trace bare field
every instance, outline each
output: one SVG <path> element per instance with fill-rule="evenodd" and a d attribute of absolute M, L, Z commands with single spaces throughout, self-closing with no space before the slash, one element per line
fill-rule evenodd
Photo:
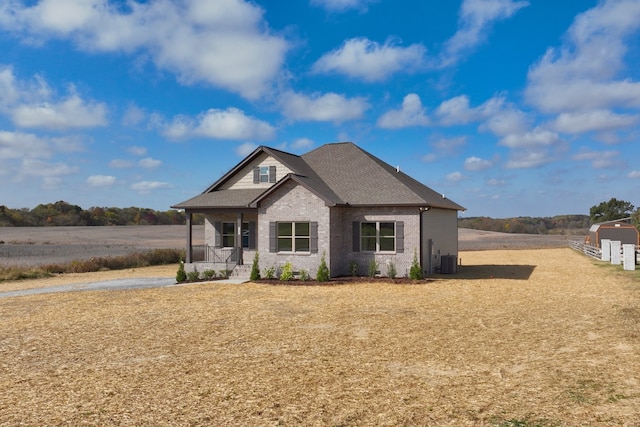
<path fill-rule="evenodd" d="M 0 241 L 5 241 L 0 246 L 0 265 L 14 265 L 34 266 L 55 263 L 65 263 L 80 259 L 124 255 L 135 252 L 167 248 L 184 248 L 186 241 L 186 226 L 122 226 L 120 227 L 0 227 Z M 509 234 L 465 229 L 459 229 L 459 242 L 460 250 L 514 249 L 547 248 L 552 247 L 566 247 L 568 237 L 581 240 L 583 236 Z M 204 237 L 203 226 L 193 226 L 193 244 L 202 244 Z"/>
<path fill-rule="evenodd" d="M 232 425 L 397 426 L 401 425 L 490 426 L 640 426 L 640 290 L 637 273 L 629 275 L 565 249 L 463 252 L 461 272 L 420 285 L 356 284 L 333 286 L 288 287 L 256 284 L 232 285 L 213 283 L 157 289 L 41 295 L 0 299 L 0 425 Z"/>
<path fill-rule="evenodd" d="M 186 226 L 172 226 L 68 227 L 0 227 L 0 241 L 5 241 L 0 246 L 0 265 L 15 265 L 34 266 L 55 263 L 64 263 L 87 258 L 125 255 L 129 253 L 168 248 L 184 248 L 186 241 Z M 201 244 L 204 237 L 203 226 L 193 226 L 194 244 Z"/>

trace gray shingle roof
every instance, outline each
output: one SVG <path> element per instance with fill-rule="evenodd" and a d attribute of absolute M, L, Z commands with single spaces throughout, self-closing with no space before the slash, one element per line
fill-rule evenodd
<path fill-rule="evenodd" d="M 207 189 L 200 195 L 172 207 L 175 208 L 195 209 L 202 208 L 256 207 L 259 201 L 284 182 L 293 179 L 320 197 L 330 206 L 342 205 L 359 206 L 426 206 L 457 210 L 465 210 L 461 206 L 438 193 L 350 142 L 327 144 L 301 156 L 266 147 L 260 147 Z M 263 151 L 281 162 L 294 172 L 288 175 L 270 189 L 242 190 L 216 190 L 228 179 Z"/>
<path fill-rule="evenodd" d="M 173 206 L 173 208 L 182 209 L 222 208 L 229 208 L 248 207 L 251 202 L 262 194 L 266 190 L 262 189 L 240 189 L 236 190 L 221 190 L 206 192 L 187 200 Z"/>

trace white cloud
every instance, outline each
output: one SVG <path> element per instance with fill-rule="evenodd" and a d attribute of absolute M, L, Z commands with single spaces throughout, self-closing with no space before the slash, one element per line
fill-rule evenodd
<path fill-rule="evenodd" d="M 640 120 L 640 115 L 616 114 L 606 110 L 592 110 L 594 111 L 572 112 L 568 112 L 560 114 L 551 125 L 556 130 L 560 132 L 575 134 L 583 133 L 591 131 L 608 131 L 627 128 L 636 125 Z"/>
<path fill-rule="evenodd" d="M 99 175 L 94 175 L 88 177 L 86 181 L 90 186 L 95 187 L 109 187 L 115 184 L 116 180 L 115 176 Z"/>
<path fill-rule="evenodd" d="M 410 72 L 424 65 L 426 49 L 421 45 L 415 44 L 404 48 L 395 45 L 392 40 L 386 41 L 383 45 L 365 38 L 358 38 L 345 41 L 341 47 L 322 56 L 313 66 L 313 71 L 317 73 L 337 73 L 344 74 L 352 78 L 361 79 L 369 82 L 382 81 L 399 72 Z"/>
<path fill-rule="evenodd" d="M 620 153 L 616 151 L 595 151 L 587 148 L 583 148 L 576 154 L 572 158 L 573 160 L 582 161 L 589 161 L 594 169 L 602 169 L 614 167 L 620 163 L 617 159 Z"/>
<path fill-rule="evenodd" d="M 530 69 L 528 76 L 527 100 L 546 113 L 636 107 L 640 106 L 640 83 L 631 80 L 622 74 L 626 69 L 624 59 L 628 49 L 626 43 L 633 44 L 637 40 L 635 35 L 640 27 L 640 3 L 634 0 L 602 1 L 594 8 L 577 16 L 565 37 L 566 43 L 559 48 L 550 48 L 539 62 Z"/>
<path fill-rule="evenodd" d="M 276 129 L 266 122 L 246 115 L 243 111 L 232 107 L 225 110 L 215 109 L 211 109 L 197 116 L 195 119 L 187 116 L 176 116 L 171 123 L 165 126 L 163 131 L 166 136 L 173 138 L 202 137 L 227 140 L 269 140 L 274 138 Z"/>
<path fill-rule="evenodd" d="M 49 157 L 53 155 L 53 151 L 48 141 L 33 134 L 18 132 L 0 131 L 0 160 L 13 159 L 21 159 L 31 157 Z"/>
<path fill-rule="evenodd" d="M 471 108 L 469 99 L 467 95 L 462 95 L 443 101 L 436 110 L 436 114 L 440 119 L 441 123 L 444 125 L 465 124 L 478 119 L 479 117 L 476 110 Z"/>
<path fill-rule="evenodd" d="M 146 115 L 145 110 L 132 103 L 127 107 L 127 108 L 123 116 L 121 121 L 124 126 L 134 126 L 139 124 L 145 119 Z"/>
<path fill-rule="evenodd" d="M 174 186 L 166 182 L 154 181 L 141 181 L 136 183 L 132 184 L 130 188 L 135 191 L 137 191 L 142 194 L 145 194 L 155 190 L 171 188 Z"/>
<path fill-rule="evenodd" d="M 518 134 L 510 134 L 504 137 L 498 144 L 511 148 L 524 148 L 546 146 L 563 143 L 564 142 L 557 133 L 537 128 L 532 131 Z"/>
<path fill-rule="evenodd" d="M 45 41 L 52 38 L 73 40 L 82 50 L 93 52 L 112 52 L 137 53 L 150 57 L 157 66 L 177 74 L 179 80 L 187 85 L 200 82 L 230 90 L 252 99 L 262 96 L 280 72 L 289 45 L 285 39 L 271 34 L 263 18 L 264 10 L 254 3 L 241 0 L 185 0 L 144 2 L 132 1 L 127 3 L 125 8 L 104 0 L 44 0 L 29 6 L 13 1 L 0 3 L 0 27 L 12 31 L 27 41 Z"/>
<path fill-rule="evenodd" d="M 434 153 L 429 153 L 423 156 L 422 156 L 421 160 L 426 163 L 430 163 L 436 161 L 437 159 L 437 155 Z"/>
<path fill-rule="evenodd" d="M 503 179 L 499 179 L 493 178 L 486 181 L 487 185 L 496 187 L 501 186 L 505 186 L 507 183 L 507 181 Z"/>
<path fill-rule="evenodd" d="M 640 170 L 633 170 L 635 171 L 631 171 L 627 176 L 628 178 L 633 179 L 640 179 Z"/>
<path fill-rule="evenodd" d="M 529 2 L 525 1 L 503 0 L 464 0 L 461 7 L 459 15 L 459 29 L 445 44 L 445 48 L 441 60 L 441 66 L 449 66 L 454 64 L 459 61 L 462 55 L 484 41 L 490 25 L 497 21 L 509 18 L 522 8 L 528 6 Z"/>
<path fill-rule="evenodd" d="M 459 182 L 465 179 L 464 175 L 461 173 L 456 171 L 447 175 L 446 176 L 446 180 L 452 182 Z"/>
<path fill-rule="evenodd" d="M 249 142 L 245 142 L 236 147 L 235 152 L 238 156 L 243 157 L 245 157 L 252 153 L 257 147 L 258 146 L 254 143 Z"/>
<path fill-rule="evenodd" d="M 79 143 L 75 139 L 66 137 L 58 138 L 43 138 L 32 134 L 19 132 L 0 131 L 0 174 L 10 176 L 12 180 L 19 182 L 35 177 L 41 179 L 42 189 L 54 189 L 61 183 L 60 177 L 74 173 L 79 169 L 62 162 L 49 161 L 59 153 L 66 153 L 80 150 Z"/>
<path fill-rule="evenodd" d="M 492 167 L 493 163 L 489 160 L 484 159 L 474 156 L 465 159 L 463 166 L 465 170 L 472 171 L 480 171 L 488 169 Z"/>
<path fill-rule="evenodd" d="M 41 128 L 58 130 L 104 126 L 107 124 L 107 109 L 105 105 L 101 103 L 87 103 L 76 95 L 72 95 L 64 101 L 56 103 L 44 103 L 37 105 L 20 105 L 15 108 L 11 114 L 13 122 L 19 127 L 32 128 Z"/>
<path fill-rule="evenodd" d="M 63 175 L 68 175 L 76 172 L 78 168 L 73 167 L 61 162 L 54 163 L 42 161 L 42 160 L 32 158 L 23 159 L 20 173 L 23 175 L 46 177 L 57 177 Z"/>
<path fill-rule="evenodd" d="M 311 0 L 310 4 L 315 6 L 322 7 L 331 12 L 343 12 L 352 9 L 358 9 L 364 11 L 369 6 L 367 5 L 377 0 Z"/>
<path fill-rule="evenodd" d="M 140 166 L 147 169 L 154 169 L 162 165 L 162 161 L 157 159 L 154 159 L 150 157 L 147 157 L 140 160 L 139 163 Z"/>
<path fill-rule="evenodd" d="M 307 149 L 313 146 L 314 145 L 314 141 L 308 138 L 299 138 L 294 141 L 291 145 L 292 148 L 297 150 L 302 149 Z"/>
<path fill-rule="evenodd" d="M 126 149 L 127 152 L 136 156 L 142 156 L 147 154 L 147 148 L 142 146 L 131 146 Z"/>
<path fill-rule="evenodd" d="M 129 168 L 133 167 L 133 163 L 131 161 L 120 159 L 114 159 L 109 162 L 109 167 L 114 168 L 120 169 Z"/>
<path fill-rule="evenodd" d="M 334 93 L 328 93 L 323 95 L 315 94 L 308 96 L 289 91 L 281 97 L 280 102 L 284 115 L 291 120 L 298 121 L 322 121 L 340 123 L 361 118 L 369 107 L 369 105 L 364 98 L 346 98 L 345 96 Z"/>
<path fill-rule="evenodd" d="M 549 155 L 547 150 L 539 149 L 527 149 L 523 150 L 516 150 L 512 152 L 508 161 L 506 162 L 505 167 L 511 169 L 522 169 L 538 167 L 551 162 L 552 159 Z"/>
<path fill-rule="evenodd" d="M 436 115 L 442 125 L 447 126 L 465 124 L 473 122 L 483 122 L 480 126 L 480 130 L 488 130 L 497 135 L 502 136 L 512 133 L 522 133 L 530 126 L 528 116 L 512 104 L 508 103 L 503 96 L 495 96 L 476 107 L 471 107 L 469 98 L 465 94 L 443 101 L 436 110 Z"/>
<path fill-rule="evenodd" d="M 24 128 L 41 128 L 53 130 L 64 130 L 68 129 L 107 126 L 108 109 L 104 103 L 84 100 L 76 93 L 76 89 L 71 85 L 68 90 L 69 94 L 66 98 L 58 98 L 55 92 L 42 77 L 36 75 L 32 81 L 22 81 L 16 78 L 11 67 L 0 68 L 0 91 L 8 95 L 0 97 L 0 112 L 8 115 L 16 126 Z"/>
<path fill-rule="evenodd" d="M 451 156 L 458 154 L 462 148 L 466 145 L 467 141 L 465 136 L 458 137 L 442 138 L 435 139 L 430 142 L 430 147 L 431 146 L 435 149 L 438 154 Z"/>
<path fill-rule="evenodd" d="M 380 117 L 377 122 L 378 127 L 389 129 L 395 129 L 416 126 L 428 126 L 430 121 L 425 112 L 425 110 L 418 95 L 414 93 L 412 93 L 405 96 L 400 110 L 392 110 L 387 112 Z"/>

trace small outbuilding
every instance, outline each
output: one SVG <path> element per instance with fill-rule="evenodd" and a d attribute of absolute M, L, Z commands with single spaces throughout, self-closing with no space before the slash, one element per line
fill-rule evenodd
<path fill-rule="evenodd" d="M 589 236 L 590 244 L 600 248 L 602 239 L 608 239 L 614 241 L 619 241 L 623 244 L 627 244 L 640 245 L 640 234 L 638 230 L 628 219 L 619 220 L 600 223 L 592 225 L 590 229 Z"/>

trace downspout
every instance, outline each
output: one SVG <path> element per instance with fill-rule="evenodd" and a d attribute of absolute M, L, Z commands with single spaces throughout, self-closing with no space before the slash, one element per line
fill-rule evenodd
<path fill-rule="evenodd" d="M 422 254 L 423 246 L 423 216 L 424 208 L 420 206 L 419 211 L 419 256 L 419 261 L 422 273 L 424 274 L 424 270 Z"/>

